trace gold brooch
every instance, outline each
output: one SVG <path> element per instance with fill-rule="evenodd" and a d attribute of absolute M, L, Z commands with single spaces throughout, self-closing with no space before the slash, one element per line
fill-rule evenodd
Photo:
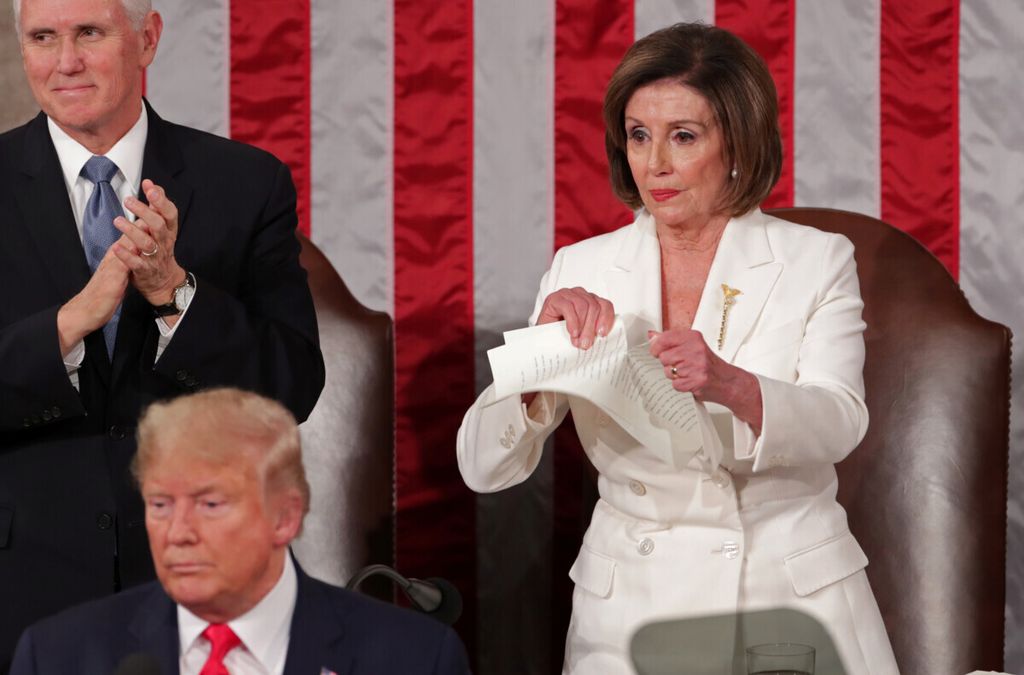
<path fill-rule="evenodd" d="M 742 293 L 739 289 L 730 288 L 727 284 L 722 284 L 722 290 L 724 295 L 723 308 L 720 329 L 718 339 L 718 349 L 721 350 L 724 344 L 726 332 L 727 320 L 731 309 L 736 301 L 734 297 Z"/>

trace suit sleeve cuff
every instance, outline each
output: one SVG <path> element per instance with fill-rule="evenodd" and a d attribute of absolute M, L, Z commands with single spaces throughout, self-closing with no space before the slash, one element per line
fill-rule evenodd
<path fill-rule="evenodd" d="M 158 338 L 155 360 L 158 360 L 166 348 L 170 343 L 174 335 L 183 322 L 195 296 L 196 289 L 192 289 L 194 290 L 186 295 L 186 300 L 185 307 L 173 326 L 169 326 L 162 316 L 155 319 L 159 333 Z M 198 287 L 198 279 L 195 282 Z"/>

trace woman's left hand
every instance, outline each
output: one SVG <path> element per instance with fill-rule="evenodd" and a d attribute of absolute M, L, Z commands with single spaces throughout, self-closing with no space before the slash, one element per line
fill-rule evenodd
<path fill-rule="evenodd" d="M 650 353 L 663 364 L 665 376 L 671 380 L 675 390 L 691 392 L 697 400 L 718 403 L 728 408 L 738 417 L 752 427 L 759 435 L 762 422 L 763 406 L 759 382 L 754 375 L 723 360 L 710 349 L 699 332 L 691 329 L 672 329 L 661 333 L 649 332 L 651 342 Z"/>

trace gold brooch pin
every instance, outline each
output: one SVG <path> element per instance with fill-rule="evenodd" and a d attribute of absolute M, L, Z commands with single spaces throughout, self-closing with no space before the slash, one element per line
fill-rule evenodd
<path fill-rule="evenodd" d="M 721 350 L 724 344 L 728 317 L 731 310 L 736 301 L 734 297 L 742 293 L 739 289 L 730 288 L 727 284 L 722 284 L 722 289 L 724 296 L 722 316 L 718 341 L 718 349 Z"/>

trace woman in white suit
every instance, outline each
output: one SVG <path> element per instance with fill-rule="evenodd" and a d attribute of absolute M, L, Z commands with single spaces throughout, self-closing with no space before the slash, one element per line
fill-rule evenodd
<path fill-rule="evenodd" d="M 611 78 L 605 98 L 606 145 L 616 194 L 639 214 L 631 225 L 559 250 L 542 281 L 531 325 L 565 320 L 574 345 L 585 350 L 609 331 L 616 315 L 624 321 L 631 345 L 647 340 L 677 390 L 691 392 L 707 408 L 703 447 L 683 469 L 665 463 L 666 454 L 643 446 L 595 406 L 581 399 L 547 391 L 494 402 L 493 387 L 486 389 L 465 417 L 458 438 L 458 460 L 466 484 L 480 492 L 496 491 L 524 481 L 538 464 L 545 439 L 571 409 L 582 447 L 599 472 L 599 500 L 571 575 L 575 586 L 564 673 L 631 673 L 627 650 L 632 631 L 651 620 L 789 606 L 816 616 L 829 630 L 849 674 L 897 673 L 892 650 L 863 568 L 868 561 L 848 529 L 845 512 L 837 502 L 835 466 L 861 441 L 868 423 L 862 374 L 864 356 L 862 306 L 851 242 L 843 237 L 769 217 L 757 208 L 778 180 L 782 162 L 775 87 L 764 63 L 745 43 L 724 30 L 697 24 L 679 24 L 644 37 L 631 47 Z"/>

